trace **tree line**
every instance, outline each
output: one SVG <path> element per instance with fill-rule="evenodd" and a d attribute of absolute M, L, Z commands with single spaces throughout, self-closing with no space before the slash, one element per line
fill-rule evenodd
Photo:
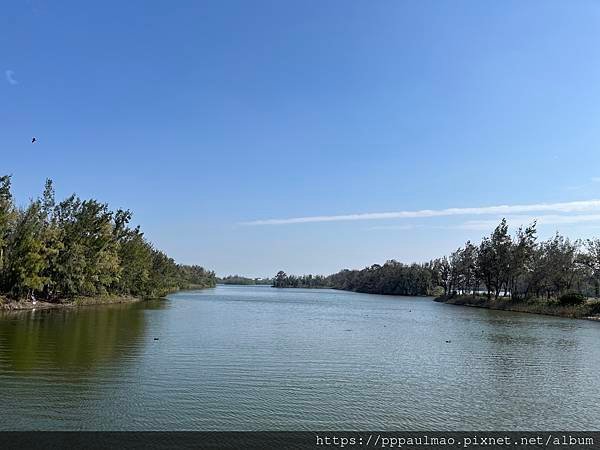
<path fill-rule="evenodd" d="M 535 298 L 548 300 L 559 299 L 573 303 L 581 302 L 587 297 L 600 297 L 600 239 L 572 240 L 557 233 L 548 240 L 538 242 L 536 223 L 518 229 L 513 236 L 509 232 L 507 223 L 504 218 L 491 234 L 483 238 L 478 245 L 469 241 L 448 256 L 441 257 L 422 264 L 405 264 L 391 259 L 382 265 L 376 264 L 361 270 L 344 270 L 326 277 L 311 276 L 289 276 L 282 271 L 275 276 L 274 287 L 324 287 L 368 293 L 402 295 L 470 295 L 475 296 L 482 295 L 496 299 L 501 296 L 519 300 Z"/>
<path fill-rule="evenodd" d="M 273 286 L 277 288 L 283 288 L 287 287 L 294 288 L 313 288 L 332 287 L 328 282 L 328 278 L 321 275 L 305 275 L 301 276 L 289 275 L 282 271 L 279 271 L 273 279 Z"/>
<path fill-rule="evenodd" d="M 199 266 L 178 264 L 164 253 L 154 247 L 144 236 L 139 226 L 133 228 L 130 223 L 133 214 L 128 210 L 111 211 L 108 205 L 93 199 L 83 200 L 74 194 L 57 203 L 52 180 L 47 180 L 42 196 L 33 200 L 25 207 L 16 207 L 11 190 L 11 176 L 1 176 L 0 181 L 0 293 L 16 299 L 34 296 L 51 301 L 72 298 L 77 296 L 128 295 L 140 297 L 161 296 L 169 292 L 186 287 L 207 287 L 215 285 L 215 273 Z"/>
<path fill-rule="evenodd" d="M 218 284 L 235 285 L 267 285 L 269 286 L 273 284 L 273 280 L 268 278 L 251 278 L 245 277 L 238 275 L 230 275 L 216 280 Z"/>

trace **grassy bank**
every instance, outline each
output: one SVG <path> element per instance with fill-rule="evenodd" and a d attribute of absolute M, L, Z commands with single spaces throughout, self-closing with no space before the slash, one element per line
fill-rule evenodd
<path fill-rule="evenodd" d="M 48 302 L 39 300 L 34 304 L 30 299 L 13 299 L 0 295 L 0 311 L 5 310 L 24 310 L 39 309 L 58 308 L 88 306 L 97 305 L 130 303 L 159 298 L 163 298 L 170 294 L 180 291 L 206 289 L 214 286 L 208 286 L 204 284 L 189 284 L 181 288 L 165 289 L 153 296 L 144 296 L 118 295 L 110 294 L 90 297 L 86 296 L 78 296 L 71 298 L 58 299 L 52 302 Z"/>
<path fill-rule="evenodd" d="M 437 302 L 455 305 L 475 307 L 490 309 L 557 316 L 571 318 L 595 320 L 600 320 L 600 300 L 590 300 L 580 305 L 561 305 L 557 301 L 542 299 L 513 300 L 509 297 L 500 297 L 496 299 L 484 296 L 458 295 L 459 296 L 439 297 L 434 300 Z"/>
<path fill-rule="evenodd" d="M 41 309 L 56 308 L 75 307 L 95 305 L 128 303 L 139 302 L 145 298 L 129 296 L 125 296 L 107 295 L 108 296 L 88 297 L 77 297 L 69 299 L 62 299 L 55 302 L 38 301 L 34 304 L 31 300 L 22 299 L 18 300 L 9 299 L 5 297 L 0 297 L 0 310 L 20 310 Z"/>
<path fill-rule="evenodd" d="M 166 295 L 179 291 L 199 290 L 206 289 L 215 288 L 216 284 L 212 285 L 200 284 L 189 284 L 180 288 L 180 289 L 169 291 Z"/>

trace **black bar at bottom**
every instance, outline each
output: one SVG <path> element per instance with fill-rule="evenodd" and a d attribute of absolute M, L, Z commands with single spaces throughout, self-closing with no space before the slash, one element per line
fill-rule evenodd
<path fill-rule="evenodd" d="M 515 432 L 490 431 L 472 432 L 428 432 L 328 431 L 304 431 L 300 432 L 0 432 L 0 449 L 37 449 L 44 450 L 61 449 L 141 449 L 145 450 L 164 449 L 307 449 L 315 450 L 336 449 L 425 449 L 429 450 L 472 449 L 569 449 L 573 450 L 586 449 L 600 449 L 600 432 L 563 431 Z"/>

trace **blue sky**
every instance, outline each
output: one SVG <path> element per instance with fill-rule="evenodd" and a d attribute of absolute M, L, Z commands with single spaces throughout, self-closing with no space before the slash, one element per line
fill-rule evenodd
<path fill-rule="evenodd" d="M 73 192 L 131 209 L 150 240 L 181 262 L 202 264 L 218 272 L 271 277 L 279 268 L 292 273 L 330 273 L 346 267 L 357 268 L 394 258 L 405 262 L 420 261 L 449 252 L 468 239 L 479 240 L 505 214 L 514 226 L 539 217 L 542 238 L 558 230 L 572 237 L 600 236 L 600 204 L 589 201 L 600 199 L 600 3 L 593 1 L 483 1 L 165 1 L 93 2 L 26 0 L 6 2 L 0 21 L 0 172 L 13 174 L 15 196 L 21 204 L 42 190 L 45 177 L 54 178 L 60 198 Z M 500 205 L 512 207 L 498 210 L 472 209 Z M 458 213 L 443 213 L 449 208 L 472 208 Z M 335 216 L 373 214 L 340 220 Z M 432 209 L 434 214 L 412 213 Z M 381 217 L 384 212 L 405 212 Z"/>

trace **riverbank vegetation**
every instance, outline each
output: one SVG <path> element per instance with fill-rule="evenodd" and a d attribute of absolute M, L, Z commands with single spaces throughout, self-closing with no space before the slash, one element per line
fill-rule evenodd
<path fill-rule="evenodd" d="M 357 292 L 390 295 L 408 295 L 412 296 L 441 294 L 442 290 L 437 283 L 431 263 L 406 265 L 397 261 L 391 260 L 382 265 L 376 264 L 361 270 L 350 270 L 346 269 L 330 276 L 312 275 L 305 275 L 301 276 L 289 275 L 282 271 L 278 272 L 274 279 L 273 286 L 279 288 L 330 288 Z"/>
<path fill-rule="evenodd" d="M 320 275 L 305 275 L 301 276 L 289 275 L 282 271 L 279 271 L 273 279 L 273 287 L 280 288 L 314 288 L 333 287 L 328 280 L 329 277 L 325 277 Z"/>
<path fill-rule="evenodd" d="M 439 301 L 500 309 L 508 309 L 582 317 L 600 313 L 600 303 L 592 299 L 600 298 L 600 239 L 572 240 L 558 234 L 545 241 L 538 242 L 535 222 L 528 226 L 519 228 L 514 235 L 509 234 L 507 222 L 503 219 L 493 232 L 476 244 L 469 241 L 450 255 L 435 259 L 425 263 L 408 265 L 392 260 L 382 265 L 376 264 L 361 270 L 343 270 L 327 277 L 313 276 L 290 276 L 281 271 L 275 276 L 274 287 L 323 287 L 367 293 L 401 295 L 429 295 L 438 297 Z"/>
<path fill-rule="evenodd" d="M 269 286 L 273 284 L 273 279 L 265 278 L 249 278 L 237 275 L 230 275 L 216 280 L 218 284 L 235 285 L 265 285 Z"/>
<path fill-rule="evenodd" d="M 487 296 L 478 295 L 474 296 L 470 295 L 454 295 L 438 297 L 434 300 L 437 302 L 455 305 L 477 307 L 495 310 L 499 310 L 530 313 L 575 318 L 584 318 L 600 320 L 600 300 L 591 298 L 576 304 L 570 304 L 556 299 L 536 298 L 529 298 L 513 299 L 509 297 L 488 298 Z"/>
<path fill-rule="evenodd" d="M 0 181 L 0 294 L 13 301 L 34 297 L 47 302 L 61 302 L 78 298 L 150 297 L 161 296 L 180 288 L 214 286 L 216 281 L 215 274 L 199 266 L 180 265 L 150 243 L 139 228 L 130 226 L 132 215 L 128 210 L 111 211 L 108 206 L 93 199 L 83 200 L 74 194 L 58 203 L 55 198 L 52 180 L 47 180 L 42 197 L 33 200 L 25 207 L 16 207 L 11 191 L 11 176 L 1 176 Z"/>

